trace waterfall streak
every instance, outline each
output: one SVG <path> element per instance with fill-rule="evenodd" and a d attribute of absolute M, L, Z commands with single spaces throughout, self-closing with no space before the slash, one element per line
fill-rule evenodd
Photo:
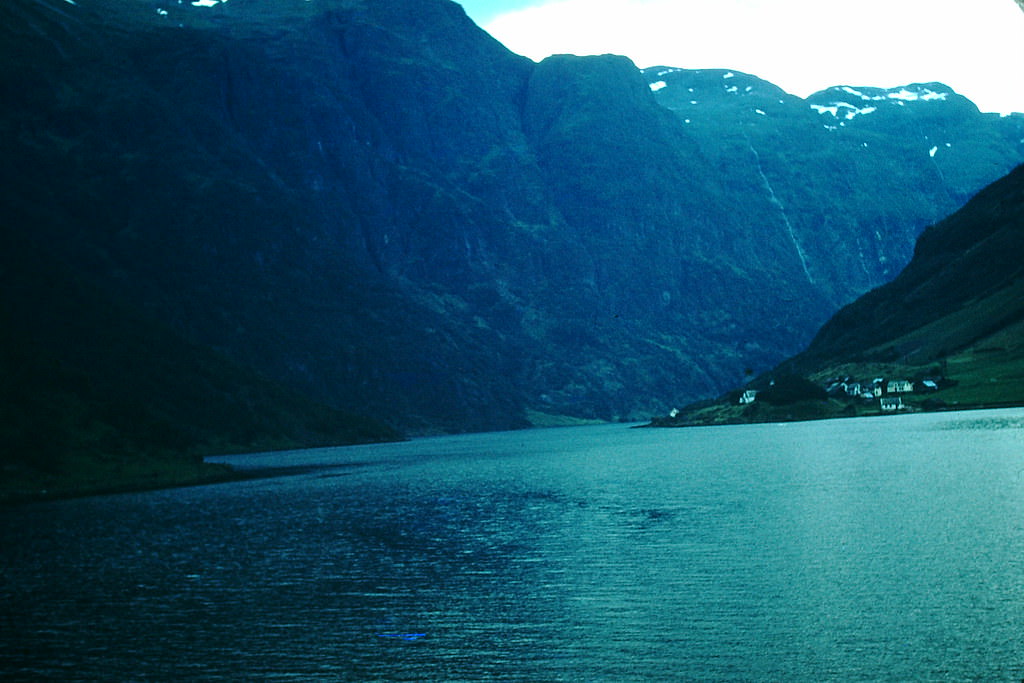
<path fill-rule="evenodd" d="M 762 167 L 759 154 L 753 146 L 748 141 L 748 147 L 753 154 L 755 159 L 758 173 L 764 186 L 768 193 L 769 199 L 772 204 L 777 207 L 781 215 L 789 236 L 792 242 L 806 277 L 811 284 L 815 283 L 809 271 L 806 255 L 797 239 L 795 231 L 789 219 L 784 207 L 776 195 L 773 188 L 765 174 Z"/>

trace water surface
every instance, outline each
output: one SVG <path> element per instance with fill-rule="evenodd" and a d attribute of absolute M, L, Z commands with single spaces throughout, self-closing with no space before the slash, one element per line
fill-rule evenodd
<path fill-rule="evenodd" d="M 34 680 L 519 680 L 523 681 L 734 680 L 1022 680 L 1024 672 L 1024 410 L 1010 410 L 789 424 L 636 431 L 618 425 L 424 439 L 406 443 L 229 458 L 241 468 L 295 467 L 294 474 L 230 484 L 30 505 L 0 510 L 2 628 L 0 678 Z"/>

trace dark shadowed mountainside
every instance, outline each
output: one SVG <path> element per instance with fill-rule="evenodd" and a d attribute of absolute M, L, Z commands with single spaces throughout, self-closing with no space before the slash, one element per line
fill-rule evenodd
<path fill-rule="evenodd" d="M 145 319 L 73 273 L 76 269 L 28 246 L 20 237 L 6 232 L 0 240 L 0 285 L 5 293 L 0 306 L 0 396 L 0 469 L 0 501 L 210 481 L 228 476 L 222 468 L 202 464 L 205 455 L 400 439 L 400 435 L 380 422 L 331 409 L 236 364 L 212 350 L 183 341 L 173 330 Z"/>

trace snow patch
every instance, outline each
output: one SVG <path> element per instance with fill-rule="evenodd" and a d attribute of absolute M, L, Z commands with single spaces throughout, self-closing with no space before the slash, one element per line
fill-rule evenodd
<path fill-rule="evenodd" d="M 879 101 L 896 100 L 905 102 L 918 101 L 946 101 L 950 93 L 941 93 L 922 86 L 903 87 L 897 90 L 890 90 L 878 95 L 870 95 L 854 88 L 842 85 L 839 89 L 848 94 L 859 98 L 864 101 Z"/>
<path fill-rule="evenodd" d="M 725 79 L 729 79 L 735 77 L 734 73 L 730 71 L 730 72 L 725 73 L 722 78 Z"/>
<path fill-rule="evenodd" d="M 658 81 L 650 84 L 650 88 L 654 93 L 668 86 L 665 81 Z"/>
<path fill-rule="evenodd" d="M 859 115 L 864 115 L 872 113 L 877 111 L 877 107 L 866 107 L 861 109 L 855 109 L 854 111 L 848 112 L 846 118 L 849 120 Z"/>
<path fill-rule="evenodd" d="M 159 8 L 156 10 L 158 14 L 162 16 L 166 16 L 168 15 L 168 11 L 162 8 Z"/>
<path fill-rule="evenodd" d="M 947 99 L 948 93 L 938 93 L 929 89 L 925 88 L 920 92 L 915 92 L 904 88 L 895 92 L 889 92 L 886 96 L 890 99 L 899 100 L 904 102 L 921 101 L 943 101 Z"/>
<path fill-rule="evenodd" d="M 191 2 L 192 6 L 201 7 L 213 7 L 217 5 L 228 0 L 195 0 Z"/>
<path fill-rule="evenodd" d="M 820 105 L 809 105 L 820 114 L 829 113 L 839 119 L 839 110 L 843 108 L 843 118 L 846 120 L 852 120 L 858 116 L 862 115 L 866 115 L 877 111 L 877 107 L 871 106 L 860 108 L 848 103 L 842 102 L 835 102 L 828 106 Z"/>
<path fill-rule="evenodd" d="M 759 115 L 765 116 L 768 115 L 764 111 L 759 109 L 755 109 L 755 113 Z"/>
<path fill-rule="evenodd" d="M 726 92 L 730 93 L 734 93 L 733 94 L 738 92 L 738 87 L 734 86 L 733 86 L 726 88 Z"/>
<path fill-rule="evenodd" d="M 886 96 L 890 99 L 895 99 L 905 101 L 915 101 L 919 98 L 918 94 L 910 91 L 904 88 L 896 92 L 891 92 Z"/>
<path fill-rule="evenodd" d="M 936 146 L 930 149 L 929 154 L 930 157 L 934 158 L 939 148 Z"/>

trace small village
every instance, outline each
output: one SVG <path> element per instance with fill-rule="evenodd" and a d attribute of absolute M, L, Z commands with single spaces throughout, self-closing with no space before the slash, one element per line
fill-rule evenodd
<path fill-rule="evenodd" d="M 909 409 L 909 405 L 904 402 L 904 397 L 911 394 L 926 394 L 938 391 L 942 380 L 934 379 L 911 380 L 907 379 L 891 379 L 880 377 L 864 383 L 848 376 L 831 378 L 821 386 L 828 398 L 852 401 L 859 401 L 866 404 L 877 402 L 877 407 L 883 412 L 893 412 Z M 739 405 L 747 405 L 755 402 L 760 391 L 753 389 L 746 389 L 740 396 L 738 400 Z"/>

